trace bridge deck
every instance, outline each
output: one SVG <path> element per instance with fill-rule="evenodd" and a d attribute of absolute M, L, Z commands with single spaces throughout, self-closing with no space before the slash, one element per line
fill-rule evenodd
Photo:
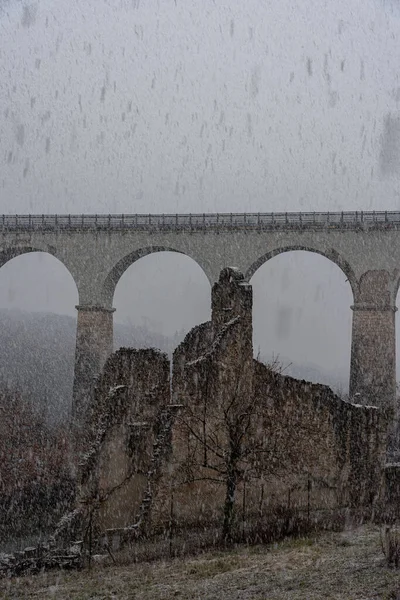
<path fill-rule="evenodd" d="M 0 215 L 0 231 L 83 230 L 117 230 L 121 229 L 136 230 L 239 230 L 298 229 L 327 229 L 400 228 L 400 212 L 392 211 L 384 211 L 372 212 L 357 211 L 353 212 L 304 212 L 264 213 L 174 214 L 78 214 L 65 215 L 50 214 L 32 215 Z"/>

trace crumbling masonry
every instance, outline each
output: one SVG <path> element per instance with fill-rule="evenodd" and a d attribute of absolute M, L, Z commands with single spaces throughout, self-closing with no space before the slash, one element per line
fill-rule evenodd
<path fill-rule="evenodd" d="M 164 531 L 170 522 L 172 506 L 174 520 L 181 530 L 204 528 L 220 522 L 229 497 L 227 486 L 233 499 L 233 512 L 224 518 L 240 519 L 243 527 L 259 526 L 284 509 L 319 513 L 351 508 L 370 509 L 378 500 L 386 451 L 387 418 L 378 408 L 351 404 L 337 397 L 328 387 L 286 377 L 254 359 L 252 343 L 252 288 L 237 269 L 224 268 L 212 291 L 212 320 L 193 329 L 174 352 L 172 374 L 167 356 L 155 350 L 122 349 L 109 357 L 95 389 L 87 417 L 86 451 L 80 465 L 77 511 L 82 517 L 95 510 L 98 532 L 117 531 L 129 537 Z"/>

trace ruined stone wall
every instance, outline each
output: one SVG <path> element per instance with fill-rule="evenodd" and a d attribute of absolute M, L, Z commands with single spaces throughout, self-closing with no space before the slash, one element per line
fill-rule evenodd
<path fill-rule="evenodd" d="M 106 495 L 115 488 L 107 501 L 100 503 L 99 522 L 102 529 L 135 526 L 139 515 L 148 514 L 152 532 L 168 529 L 172 519 L 178 529 L 205 529 L 221 523 L 228 493 L 227 483 L 232 468 L 237 482 L 234 491 L 236 517 L 251 523 L 264 523 L 287 509 L 322 512 L 343 507 L 370 509 L 379 493 L 386 448 L 386 417 L 378 408 L 350 404 L 341 400 L 327 387 L 285 377 L 253 359 L 252 336 L 252 289 L 238 270 L 226 268 L 212 289 L 212 320 L 193 329 L 175 351 L 173 361 L 172 397 L 169 388 L 169 364 L 166 356 L 153 350 L 120 350 L 109 359 L 96 388 L 91 417 L 91 440 L 82 471 L 82 497 Z M 239 453 L 232 463 L 226 459 Z"/>
<path fill-rule="evenodd" d="M 357 406 L 344 402 L 327 387 L 285 377 L 253 359 L 251 320 L 251 289 L 235 270 L 226 269 L 212 291 L 212 323 L 196 329 L 196 347 L 192 344 L 193 337 L 189 335 L 174 353 L 173 386 L 174 401 L 184 405 L 173 431 L 173 465 L 177 518 L 188 524 L 206 523 L 221 513 L 226 491 L 215 447 L 223 451 L 229 448 L 228 430 L 231 424 L 222 415 L 229 405 L 237 416 L 241 411 L 253 411 L 243 444 L 254 448 L 239 466 L 245 474 L 236 490 L 237 511 L 241 511 L 241 504 L 245 501 L 247 515 L 263 515 L 282 507 L 325 510 L 340 507 L 371 507 L 379 494 L 383 466 L 385 458 L 387 422 L 382 412 L 373 407 Z"/>
<path fill-rule="evenodd" d="M 162 410 L 169 402 L 170 391 L 169 387 L 170 371 L 169 361 L 166 355 L 153 349 L 137 350 L 122 348 L 109 357 L 95 390 L 89 428 L 88 449 L 81 466 L 80 479 L 80 501 L 84 502 L 86 498 L 99 498 L 98 525 L 102 530 L 109 528 L 124 527 L 133 523 L 137 517 L 147 484 L 147 476 L 153 455 L 155 441 L 159 433 Z"/>
<path fill-rule="evenodd" d="M 398 522 L 400 515 L 400 506 L 399 502 L 400 494 L 400 463 L 390 463 L 385 466 L 382 490 L 382 501 L 385 517 L 388 522 Z"/>
<path fill-rule="evenodd" d="M 269 480 L 284 481 L 287 487 L 300 490 L 305 479 L 314 491 L 312 495 L 320 506 L 370 506 L 378 498 L 386 450 L 386 439 L 387 421 L 382 412 L 375 407 L 368 407 L 347 403 L 334 394 L 329 387 L 298 380 L 277 373 L 261 363 L 254 361 L 254 391 L 261 409 L 259 426 L 270 449 L 266 456 L 266 463 L 263 468 Z"/>
<path fill-rule="evenodd" d="M 206 395 L 210 395 L 211 390 L 205 390 L 208 381 L 215 380 L 220 376 L 224 377 L 224 381 L 219 381 L 218 391 L 224 389 L 225 395 L 231 393 L 232 386 L 237 379 L 239 360 L 241 364 L 240 373 L 242 382 L 246 382 L 250 394 L 252 375 L 252 296 L 251 288 L 244 280 L 243 275 L 233 269 L 223 269 L 219 282 L 213 285 L 212 296 L 212 321 L 200 325 L 191 330 L 175 351 L 173 357 L 173 377 L 172 382 L 173 402 L 191 405 Z M 226 361 L 222 356 L 226 354 Z"/>
<path fill-rule="evenodd" d="M 340 399 L 326 386 L 296 380 L 271 371 L 269 367 L 253 360 L 254 420 L 247 433 L 258 448 L 250 462 L 240 464 L 249 474 L 246 483 L 240 482 L 236 491 L 236 512 L 242 518 L 244 501 L 246 506 L 246 521 L 257 520 L 264 521 L 283 509 L 300 509 L 305 516 L 308 510 L 322 512 L 346 507 L 365 510 L 367 514 L 379 499 L 382 475 L 386 452 L 386 418 L 378 408 L 350 404 Z M 202 435 L 202 412 L 206 415 L 206 427 L 213 429 L 221 448 L 228 448 L 226 432 L 219 431 L 215 407 L 211 408 L 222 372 L 213 368 L 212 358 L 206 356 L 206 360 L 188 363 L 183 376 L 184 388 L 179 395 L 181 400 L 193 404 L 183 408 L 173 430 L 173 460 L 175 514 L 177 521 L 190 527 L 203 526 L 221 519 L 226 490 L 225 483 L 216 483 L 222 476 L 204 465 L 215 463 L 215 456 L 204 458 L 207 452 L 203 444 L 188 433 L 187 423 L 200 439 Z M 221 347 L 213 358 L 223 363 L 227 356 Z M 180 355 L 184 350 L 184 346 L 179 348 Z M 232 338 L 236 330 L 232 327 Z"/>
<path fill-rule="evenodd" d="M 214 521 L 221 518 L 221 509 L 223 505 L 225 491 L 224 486 L 217 482 L 219 475 L 213 467 L 220 462 L 215 453 L 227 445 L 226 428 L 221 412 L 231 398 L 236 406 L 240 399 L 241 390 L 237 389 L 240 383 L 250 385 L 252 380 L 247 381 L 237 373 L 231 373 L 232 363 L 229 359 L 230 350 L 237 356 L 237 350 L 234 343 L 240 335 L 240 321 L 228 322 L 202 353 L 193 359 L 190 339 L 185 339 L 174 354 L 173 389 L 174 401 L 183 404 L 172 430 L 172 440 L 171 471 L 168 484 L 170 488 L 161 488 L 157 503 L 158 519 L 165 522 L 170 501 L 168 496 L 173 488 L 175 517 L 178 523 L 186 527 L 207 527 Z M 186 350 L 192 359 L 186 361 Z M 161 505 L 162 494 L 164 507 Z"/>

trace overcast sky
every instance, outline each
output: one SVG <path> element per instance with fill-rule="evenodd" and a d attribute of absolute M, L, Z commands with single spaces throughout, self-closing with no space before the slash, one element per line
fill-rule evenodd
<path fill-rule="evenodd" d="M 35 2 L 0 0 L 0 213 L 77 212 L 166 212 L 400 209 L 400 1 L 370 0 L 228 0 L 42 0 Z M 352 295 L 341 271 L 322 257 L 299 254 L 276 257 L 254 276 L 256 346 L 322 366 L 348 368 Z M 167 255 L 146 257 L 130 268 L 117 288 L 115 300 L 118 320 L 146 321 L 165 333 L 192 326 L 209 315 L 209 286 L 202 271 L 187 258 Z M 12 260 L 0 273 L 0 305 L 74 314 L 74 284 L 53 258 L 32 256 Z"/>

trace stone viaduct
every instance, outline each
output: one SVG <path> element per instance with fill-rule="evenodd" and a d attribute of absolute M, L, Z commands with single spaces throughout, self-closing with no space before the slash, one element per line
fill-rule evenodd
<path fill-rule="evenodd" d="M 75 281 L 79 295 L 76 347 L 73 416 L 79 423 L 94 378 L 99 372 L 113 347 L 113 297 L 116 285 L 124 272 L 133 262 L 148 254 L 161 251 L 172 251 L 184 254 L 195 260 L 206 274 L 211 284 L 218 280 L 220 271 L 227 266 L 236 266 L 249 279 L 262 264 L 277 254 L 295 250 L 306 250 L 324 255 L 341 268 L 351 286 L 353 294 L 353 314 L 350 383 L 350 396 L 359 403 L 393 407 L 395 396 L 395 305 L 400 281 L 400 212 L 347 212 L 343 213 L 294 213 L 166 215 L 0 215 L 0 267 L 9 260 L 23 253 L 41 251 L 55 256 L 66 266 Z"/>

